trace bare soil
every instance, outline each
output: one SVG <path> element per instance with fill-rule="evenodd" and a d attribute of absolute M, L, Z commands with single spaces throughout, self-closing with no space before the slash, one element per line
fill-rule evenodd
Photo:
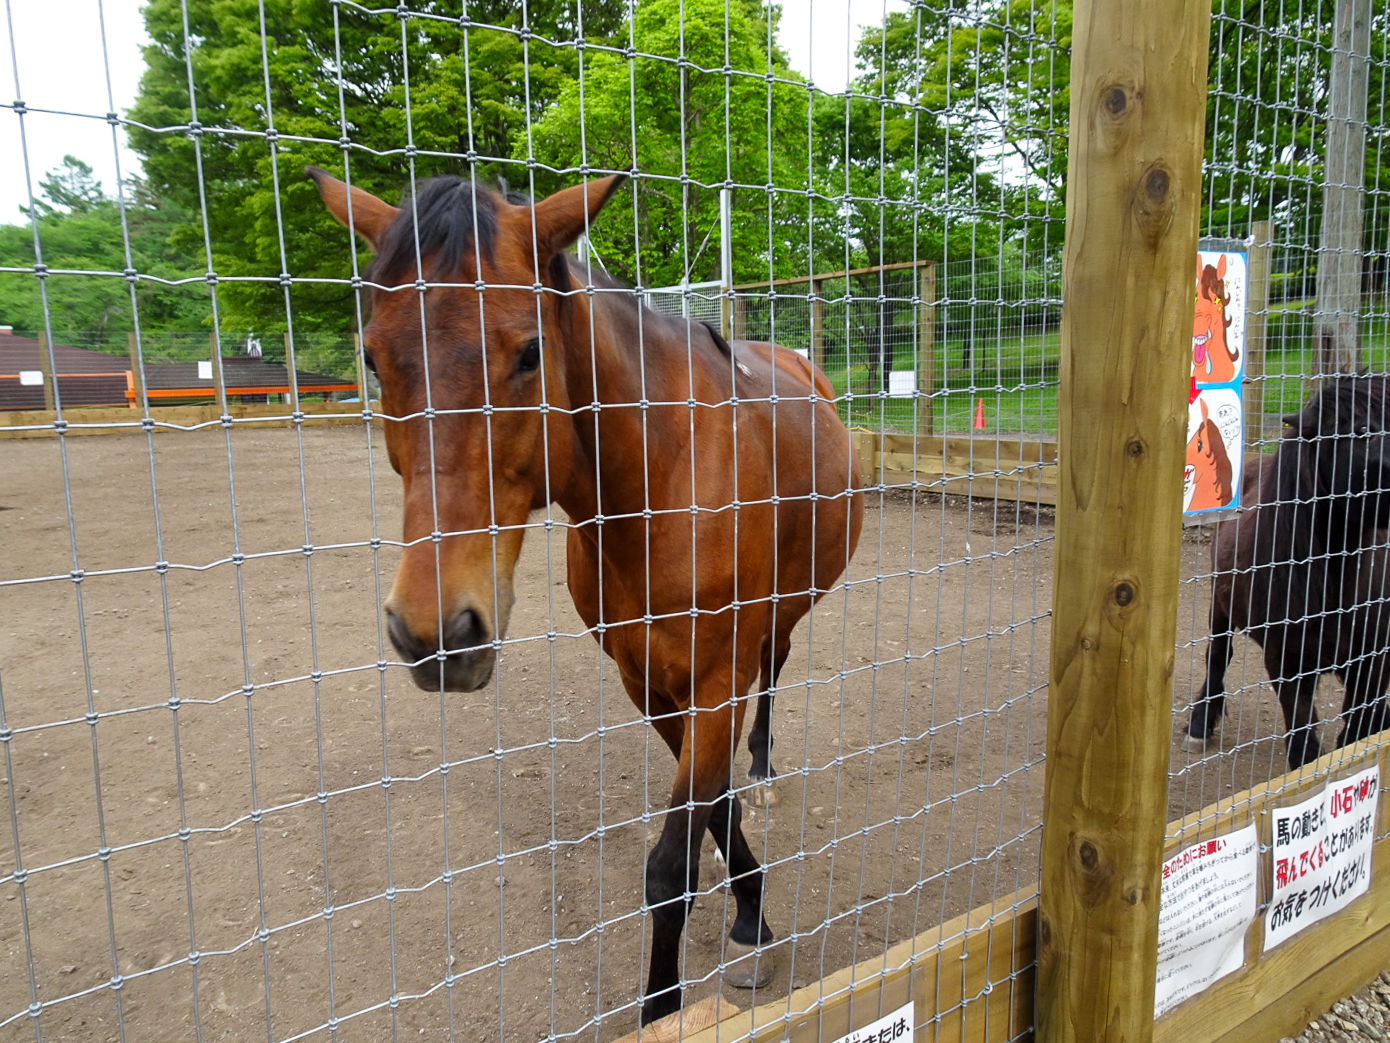
<path fill-rule="evenodd" d="M 271 1039 L 465 1039 L 616 1038 L 635 1027 L 649 941 L 642 905 L 644 860 L 667 801 L 673 767 L 572 609 L 564 583 L 564 533 L 538 513 L 517 572 L 518 603 L 495 683 L 474 694 L 427 695 L 393 664 L 378 608 L 394 569 L 399 521 L 400 483 L 362 427 L 305 427 L 0 442 L 0 724 L 4 761 L 0 792 L 0 1041 L 35 1038 L 34 1012 L 45 1040 Z M 1051 511 L 1007 503 L 892 492 L 872 495 L 848 590 L 827 597 L 797 632 L 774 714 L 780 803 L 744 815 L 749 841 L 767 866 L 767 916 L 778 937 L 774 983 L 753 995 L 724 986 L 734 1003 L 764 1002 L 1036 881 L 1052 572 Z M 1234 698 L 1221 752 L 1193 757 L 1174 744 L 1173 817 L 1282 769 L 1274 704 L 1243 642 L 1231 675 L 1250 689 Z M 682 953 L 687 1002 L 717 991 L 723 939 L 734 914 L 706 839 L 702 881 Z M 1198 638 L 1205 632 L 1206 548 L 1195 534 L 1187 540 L 1174 703 L 1183 708 L 1200 681 Z M 734 776 L 741 783 L 749 759 L 741 743 Z"/>

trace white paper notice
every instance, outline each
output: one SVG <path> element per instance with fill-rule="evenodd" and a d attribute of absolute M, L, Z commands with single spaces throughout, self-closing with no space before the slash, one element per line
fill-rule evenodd
<path fill-rule="evenodd" d="M 910 1001 L 906 1004 L 870 1024 L 836 1039 L 831 1043 L 912 1043 L 914 1028 L 914 1003 Z"/>
<path fill-rule="evenodd" d="M 1162 870 L 1158 965 L 1155 1005 L 1155 1018 L 1243 965 L 1245 933 L 1256 917 L 1259 856 L 1258 832 L 1254 823 L 1233 833 L 1189 847 L 1163 863 Z"/>
<path fill-rule="evenodd" d="M 889 397 L 912 397 L 917 390 L 916 371 L 889 371 Z"/>
<path fill-rule="evenodd" d="M 1273 882 L 1265 922 L 1265 951 L 1277 945 L 1303 929 L 1341 909 L 1369 889 L 1370 864 L 1380 786 L 1378 765 L 1342 781 L 1330 783 L 1324 790 L 1295 806 L 1272 811 L 1272 850 Z"/>
<path fill-rule="evenodd" d="M 20 370 L 18 374 L 20 386 L 42 386 L 44 383 L 44 376 L 42 370 Z"/>

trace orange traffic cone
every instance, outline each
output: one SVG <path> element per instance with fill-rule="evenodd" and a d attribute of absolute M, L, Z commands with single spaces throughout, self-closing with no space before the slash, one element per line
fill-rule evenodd
<path fill-rule="evenodd" d="M 984 398 L 979 398 L 974 420 L 973 428 L 982 430 L 986 428 Z"/>

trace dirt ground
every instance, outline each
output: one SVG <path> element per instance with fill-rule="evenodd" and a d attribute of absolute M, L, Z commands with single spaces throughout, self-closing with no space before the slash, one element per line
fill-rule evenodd
<path fill-rule="evenodd" d="M 392 574 L 399 523 L 400 483 L 361 427 L 312 427 L 99 437 L 0 442 L 0 736 L 4 759 L 0 796 L 0 1040 L 35 1039 L 34 1011 L 45 1040 L 138 1040 L 462 1038 L 470 1040 L 613 1039 L 635 1028 L 648 942 L 641 905 L 644 859 L 668 796 L 673 767 L 574 613 L 565 588 L 563 534 L 535 523 L 517 572 L 518 602 L 495 683 L 476 693 L 432 696 L 415 688 L 385 641 L 377 610 Z M 1051 512 L 1009 504 L 895 492 L 871 496 L 849 591 L 828 596 L 797 632 L 774 714 L 780 803 L 744 816 L 750 843 L 767 866 L 767 917 L 777 935 L 775 981 L 755 995 L 724 987 L 734 1003 L 765 1002 L 1036 880 L 1052 575 Z M 1220 751 L 1190 756 L 1175 743 L 1171 818 L 1282 768 L 1274 704 L 1242 642 L 1231 678 L 1250 688 L 1234 700 Z M 718 990 L 721 943 L 734 914 L 705 842 L 702 882 L 682 953 L 687 1002 Z M 1186 543 L 1175 702 L 1182 708 L 1199 682 L 1198 639 L 1205 631 L 1205 548 L 1195 534 Z"/>

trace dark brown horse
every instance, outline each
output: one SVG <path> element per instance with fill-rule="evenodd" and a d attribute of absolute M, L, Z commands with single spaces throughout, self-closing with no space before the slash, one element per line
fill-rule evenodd
<path fill-rule="evenodd" d="M 626 180 L 621 174 L 563 190 L 531 207 L 513 204 L 485 186 L 450 177 L 416 183 L 401 209 L 308 167 L 330 212 L 366 240 L 375 253 L 364 347 L 380 382 L 389 458 L 404 482 L 404 552 L 385 610 L 391 638 L 421 688 L 468 691 L 489 681 L 513 603 L 512 577 L 529 512 L 554 502 L 568 514 L 568 582 L 576 610 L 617 667 L 630 698 L 678 759 L 670 807 L 647 864 L 645 897 L 653 918 L 652 955 L 642 1013 L 644 1023 L 680 1008 L 679 941 L 697 886 L 700 839 L 707 828 L 727 860 L 737 913 L 730 940 L 755 946 L 773 939 L 762 913 L 763 871 L 743 836 L 739 798 L 731 787 L 731 762 L 753 681 L 768 695 L 789 649 L 791 630 L 846 569 L 863 524 L 857 460 L 825 377 L 793 351 L 761 343 L 728 343 L 705 326 L 655 315 L 606 282 L 591 290 L 579 264 L 564 253 Z M 769 698 L 759 700 L 763 770 L 767 776 Z"/>
<path fill-rule="evenodd" d="M 1329 380 L 1299 413 L 1286 419 L 1286 433 L 1275 453 L 1248 460 L 1243 471 L 1240 515 L 1219 524 L 1212 544 L 1214 574 L 1205 680 L 1186 727 L 1191 745 L 1199 749 L 1214 734 L 1224 710 L 1224 679 L 1235 631 L 1243 630 L 1263 648 L 1265 666 L 1285 715 L 1288 764 L 1295 769 L 1320 755 L 1314 694 L 1320 673 L 1335 671 L 1345 689 L 1339 746 L 1366 737 L 1389 724 L 1383 694 L 1390 677 L 1390 553 L 1385 529 L 1390 523 L 1390 403 L 1384 375 L 1348 375 Z"/>

